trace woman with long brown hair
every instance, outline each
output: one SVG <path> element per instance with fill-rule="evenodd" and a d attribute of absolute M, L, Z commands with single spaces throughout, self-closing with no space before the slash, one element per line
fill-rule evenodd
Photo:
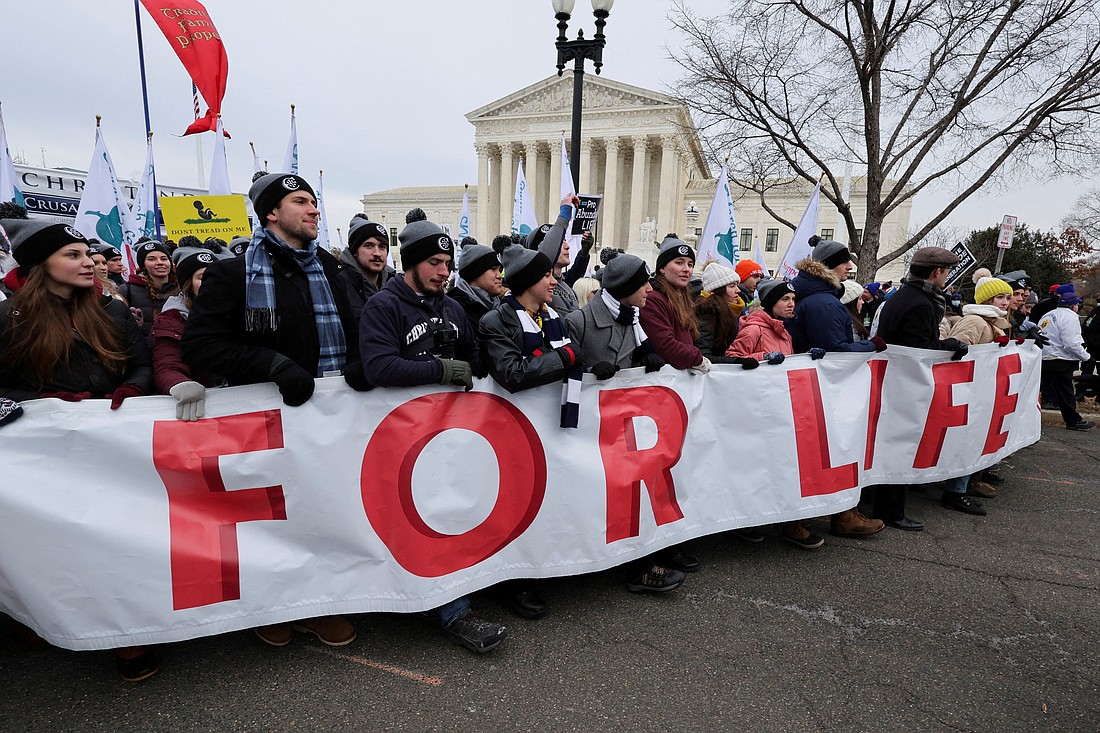
<path fill-rule="evenodd" d="M 68 225 L 45 221 L 11 218 L 0 221 L 12 244 L 13 255 L 26 282 L 12 298 L 0 303 L 0 396 L 16 400 L 47 398 L 75 401 L 91 398 L 111 398 L 111 409 L 117 409 L 127 397 L 145 394 L 151 386 L 151 358 L 140 331 L 124 302 L 112 299 L 102 306 L 97 292 L 88 239 Z M 141 646 L 115 650 L 118 669 L 124 680 L 136 682 L 149 678 L 159 670 L 154 654 Z"/>

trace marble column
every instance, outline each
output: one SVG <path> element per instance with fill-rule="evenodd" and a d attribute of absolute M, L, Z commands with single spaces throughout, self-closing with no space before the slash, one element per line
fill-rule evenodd
<path fill-rule="evenodd" d="M 535 202 L 535 196 L 540 193 L 539 184 L 538 150 L 536 141 L 529 141 L 524 143 L 525 151 L 525 176 L 528 188 L 531 194 L 531 198 L 533 205 Z M 539 218 L 537 213 L 540 207 L 535 204 L 536 218 L 540 223 L 544 223 Z"/>
<path fill-rule="evenodd" d="M 500 145 L 494 145 L 495 149 L 489 152 L 489 178 L 492 191 L 488 201 L 488 218 L 485 223 L 487 231 L 484 237 L 490 241 L 500 233 L 500 180 L 504 177 L 500 171 Z"/>
<path fill-rule="evenodd" d="M 546 191 L 547 212 L 548 218 L 556 218 L 561 198 L 560 192 L 562 175 L 561 156 L 561 147 L 562 143 L 560 139 L 546 141 L 550 152 L 550 170 L 548 191 Z"/>
<path fill-rule="evenodd" d="M 489 223 L 490 180 L 489 173 L 489 155 L 487 145 L 483 143 L 478 143 L 474 145 L 478 162 L 476 228 L 470 228 L 479 242 L 488 244 L 491 237 Z"/>
<path fill-rule="evenodd" d="M 501 152 L 501 164 L 499 210 L 499 217 L 497 234 L 510 233 L 512 220 L 515 179 L 515 169 L 513 159 L 513 143 L 500 142 Z"/>
<path fill-rule="evenodd" d="M 620 164 L 620 138 L 612 137 L 605 140 L 606 157 L 604 191 L 599 220 L 600 224 L 600 238 L 601 246 L 620 247 L 624 248 L 630 241 L 620 242 L 618 228 L 619 210 L 620 206 L 618 193 Z"/>
<path fill-rule="evenodd" d="M 675 232 L 682 235 L 676 228 L 678 217 L 678 199 L 682 198 L 682 193 L 675 190 L 678 178 L 679 159 L 677 135 L 668 134 L 661 136 L 661 164 L 657 227 L 656 240 L 660 241 L 666 233 Z"/>
<path fill-rule="evenodd" d="M 633 145 L 633 168 L 629 206 L 628 231 L 625 240 L 627 245 L 637 242 L 640 236 L 641 226 L 645 218 L 648 201 L 646 175 L 648 163 L 647 146 L 647 138 L 643 136 L 635 136 L 631 138 Z"/>
<path fill-rule="evenodd" d="M 586 139 L 581 141 L 580 149 L 579 189 L 576 193 L 581 194 L 590 194 L 594 193 L 592 185 L 594 178 L 592 168 L 592 162 L 593 158 L 592 154 L 593 148 L 591 140 Z"/>

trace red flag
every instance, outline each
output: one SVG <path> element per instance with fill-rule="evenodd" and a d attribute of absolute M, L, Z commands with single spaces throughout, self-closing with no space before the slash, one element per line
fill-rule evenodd
<path fill-rule="evenodd" d="M 206 114 L 187 128 L 184 135 L 216 129 L 217 121 L 225 91 L 228 71 L 228 60 L 221 38 L 204 6 L 197 0 L 140 0 L 163 33 L 187 70 L 209 108 Z"/>

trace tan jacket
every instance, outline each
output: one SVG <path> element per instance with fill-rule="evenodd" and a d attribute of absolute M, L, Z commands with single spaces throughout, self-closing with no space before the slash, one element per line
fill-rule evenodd
<path fill-rule="evenodd" d="M 963 307 L 964 316 L 955 323 L 951 328 L 948 335 L 968 345 L 975 345 L 992 343 L 996 337 L 1006 336 L 1011 326 L 1001 311 L 990 305 L 967 305 Z"/>

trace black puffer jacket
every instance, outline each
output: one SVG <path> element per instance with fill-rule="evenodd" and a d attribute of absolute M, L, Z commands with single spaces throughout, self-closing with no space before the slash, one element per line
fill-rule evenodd
<path fill-rule="evenodd" d="M 106 304 L 105 309 L 121 334 L 127 357 L 126 365 L 122 372 L 109 371 L 91 346 L 77 338 L 67 364 L 59 363 L 45 384 L 39 385 L 36 378 L 14 369 L 8 351 L 11 338 L 10 330 L 13 320 L 12 300 L 0 301 L 0 396 L 19 401 L 35 398 L 44 393 L 59 392 L 81 393 L 90 392 L 95 399 L 107 397 L 122 384 L 133 384 L 147 394 L 152 393 L 152 359 L 144 338 L 128 308 L 122 301 L 114 300 Z"/>
<path fill-rule="evenodd" d="M 148 281 L 142 275 L 135 273 L 123 284 L 118 287 L 119 293 L 126 300 L 130 307 L 138 308 L 142 313 L 144 319 L 141 328 L 146 340 L 151 349 L 151 330 L 155 316 L 160 313 L 166 301 L 171 297 L 180 293 L 180 288 L 173 274 L 163 286 L 159 288 Z"/>

